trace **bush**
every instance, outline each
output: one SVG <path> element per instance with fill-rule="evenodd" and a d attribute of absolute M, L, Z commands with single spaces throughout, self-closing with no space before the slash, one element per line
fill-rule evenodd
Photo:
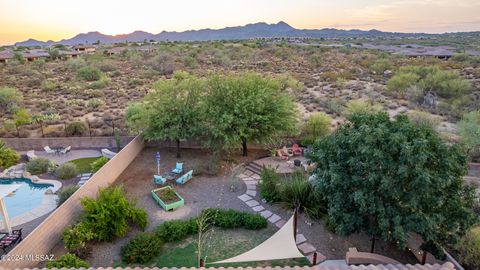
<path fill-rule="evenodd" d="M 123 188 L 118 186 L 103 189 L 99 189 L 99 196 L 95 199 L 88 197 L 81 198 L 81 203 L 84 209 L 85 213 L 82 223 L 88 223 L 92 232 L 95 232 L 95 240 L 102 241 L 110 241 L 117 237 L 121 237 L 126 234 L 130 223 L 133 222 L 140 226 L 143 230 L 147 224 L 147 214 L 143 209 L 137 208 L 133 202 L 128 201 L 125 195 Z"/>
<path fill-rule="evenodd" d="M 412 73 L 399 73 L 401 74 L 397 74 L 390 79 L 387 83 L 387 88 L 389 91 L 396 92 L 402 94 L 404 94 L 408 88 L 416 84 L 420 79 L 421 78 L 417 75 Z"/>
<path fill-rule="evenodd" d="M 151 260 L 158 255 L 163 245 L 162 240 L 153 234 L 147 233 L 138 234 L 124 246 L 122 247 L 121 252 L 122 260 L 126 263 L 133 263 L 142 264 L 146 263 Z"/>
<path fill-rule="evenodd" d="M 468 113 L 464 115 L 462 119 L 458 124 L 458 131 L 461 136 L 463 141 L 466 145 L 470 151 L 474 150 L 480 146 L 480 110 L 478 111 L 473 111 Z"/>
<path fill-rule="evenodd" d="M 291 209 L 295 209 L 297 208 L 301 211 L 307 214 L 310 218 L 314 219 L 318 219 L 323 216 L 326 212 L 326 203 L 315 190 L 312 184 L 308 181 L 307 176 L 304 172 L 300 171 L 296 171 L 291 175 L 289 180 L 285 182 L 281 189 L 281 200 L 284 205 Z"/>
<path fill-rule="evenodd" d="M 14 165 L 20 160 L 20 156 L 16 151 L 12 149 L 7 147 L 3 141 L 0 141 L 0 168 L 6 169 Z"/>
<path fill-rule="evenodd" d="M 67 64 L 69 68 L 76 71 L 77 70 L 86 66 L 86 62 L 81 58 L 77 58 L 79 59 L 72 59 L 68 60 Z"/>
<path fill-rule="evenodd" d="M 80 268 L 89 268 L 90 266 L 88 263 L 82 260 L 73 254 L 68 253 L 63 255 L 57 260 L 48 261 L 46 265 L 47 268 L 52 269 L 50 268 L 55 268 L 59 269 L 64 268 L 68 269 L 73 268 L 79 269 Z"/>
<path fill-rule="evenodd" d="M 91 89 L 102 89 L 109 85 L 110 84 L 110 80 L 108 78 L 104 77 L 103 77 L 99 80 L 95 81 L 90 84 L 89 84 L 88 88 Z"/>
<path fill-rule="evenodd" d="M 85 66 L 87 67 L 83 67 L 77 70 L 77 78 L 81 80 L 88 81 L 96 81 L 100 80 L 102 76 L 102 72 L 97 68 L 89 66 Z"/>
<path fill-rule="evenodd" d="M 81 257 L 85 257 L 89 254 L 87 247 L 88 242 L 96 238 L 96 236 L 89 223 L 82 222 L 70 227 L 63 232 L 62 239 L 64 243 L 65 249 Z"/>
<path fill-rule="evenodd" d="M 46 173 L 50 171 L 54 168 L 54 163 L 48 159 L 42 157 L 38 157 L 26 163 L 26 171 L 34 175 L 36 175 Z"/>
<path fill-rule="evenodd" d="M 309 145 L 313 144 L 315 140 L 321 137 L 328 135 L 330 132 L 330 127 L 332 119 L 326 113 L 320 112 L 310 115 L 304 127 L 304 134 L 305 136 L 302 142 L 303 145 Z"/>
<path fill-rule="evenodd" d="M 379 105 L 375 105 L 365 100 L 361 99 L 355 99 L 357 100 L 352 100 L 348 102 L 347 102 L 344 113 L 348 116 L 351 115 L 356 114 L 360 114 L 373 113 L 378 112 L 382 110 L 382 107 Z"/>
<path fill-rule="evenodd" d="M 87 129 L 86 125 L 82 122 L 73 122 L 66 125 L 65 132 L 67 136 L 82 136 L 87 130 Z"/>
<path fill-rule="evenodd" d="M 23 97 L 21 93 L 15 89 L 14 88 L 2 87 L 4 88 L 0 88 L 0 111 L 5 112 L 12 112 L 19 106 L 23 99 Z"/>
<path fill-rule="evenodd" d="M 71 162 L 67 163 L 66 163 L 58 167 L 55 171 L 56 176 L 61 179 L 63 180 L 70 179 L 76 176 L 78 172 L 77 167 L 74 163 L 69 163 Z"/>
<path fill-rule="evenodd" d="M 461 241 L 458 246 L 459 254 L 459 258 L 462 264 L 468 265 L 472 269 L 480 269 L 480 227 L 477 226 L 473 228 L 465 235 Z"/>
<path fill-rule="evenodd" d="M 91 164 L 91 172 L 94 173 L 101 169 L 109 160 L 108 158 L 104 157 L 100 157 L 92 163 Z"/>
<path fill-rule="evenodd" d="M 57 202 L 58 206 L 59 206 L 64 203 L 67 199 L 77 191 L 79 187 L 78 187 L 74 185 L 70 185 L 61 189 L 58 193 L 58 197 Z"/>
<path fill-rule="evenodd" d="M 440 124 L 440 119 L 439 117 L 427 112 L 414 110 L 412 110 L 408 112 L 408 116 L 411 122 L 418 127 L 423 126 L 427 126 L 433 128 Z"/>
<path fill-rule="evenodd" d="M 280 191 L 280 177 L 273 168 L 263 168 L 261 175 L 261 180 L 259 184 L 260 193 L 262 198 L 266 200 L 267 202 L 272 203 L 279 202 L 281 198 Z"/>
<path fill-rule="evenodd" d="M 41 84 L 41 89 L 44 91 L 51 91 L 57 88 L 57 84 L 54 81 L 50 80 L 43 80 Z"/>
<path fill-rule="evenodd" d="M 197 228 L 196 219 L 191 219 L 187 220 L 176 220 L 166 221 L 158 226 L 156 228 L 154 232 L 157 237 L 165 242 L 170 242 L 182 240 L 186 238 L 190 235 L 197 233 L 198 229 Z"/>
<path fill-rule="evenodd" d="M 253 230 L 257 230 L 261 229 L 266 228 L 268 224 L 266 219 L 261 216 L 258 214 L 243 213 L 242 217 L 243 217 L 242 223 L 244 228 L 246 229 Z"/>
<path fill-rule="evenodd" d="M 87 104 L 87 107 L 91 109 L 96 109 L 100 107 L 104 104 L 102 100 L 97 98 L 92 98 L 94 99 L 90 99 Z"/>

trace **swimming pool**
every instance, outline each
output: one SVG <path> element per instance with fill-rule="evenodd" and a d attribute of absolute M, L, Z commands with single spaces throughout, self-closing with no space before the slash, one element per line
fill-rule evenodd
<path fill-rule="evenodd" d="M 15 192 L 8 196 L 4 198 L 8 214 L 10 219 L 32 210 L 40 205 L 45 195 L 45 191 L 54 186 L 50 184 L 41 184 L 33 183 L 30 179 L 22 178 L 12 179 L 8 179 L 0 178 L 0 184 L 6 185 L 11 184 L 19 184 L 22 186 L 15 191 Z"/>

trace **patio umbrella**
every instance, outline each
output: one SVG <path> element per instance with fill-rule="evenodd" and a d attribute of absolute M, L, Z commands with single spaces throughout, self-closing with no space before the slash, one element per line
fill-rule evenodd
<path fill-rule="evenodd" d="M 3 217 L 4 229 L 6 229 L 10 235 L 12 231 L 9 221 L 8 213 L 5 205 L 4 198 L 12 193 L 22 186 L 19 184 L 12 184 L 8 185 L 0 185 L 0 210 Z"/>

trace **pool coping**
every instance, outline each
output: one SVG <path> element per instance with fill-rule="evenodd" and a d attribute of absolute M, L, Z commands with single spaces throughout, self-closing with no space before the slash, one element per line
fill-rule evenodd
<path fill-rule="evenodd" d="M 51 212 L 57 208 L 57 200 L 58 196 L 55 194 L 62 186 L 62 182 L 55 180 L 40 179 L 38 176 L 32 175 L 24 170 L 24 166 L 20 166 L 23 164 L 19 164 L 14 166 L 14 170 L 18 171 L 22 170 L 23 172 L 21 174 L 9 175 L 5 173 L 0 173 L 0 178 L 17 179 L 30 179 L 33 183 L 40 184 L 46 184 L 53 185 L 53 187 L 48 188 L 45 192 L 41 203 L 36 207 L 27 212 L 23 213 L 20 215 L 10 218 L 10 223 L 12 227 L 21 225 L 27 223 L 47 214 Z M 11 169 L 6 170 L 5 172 Z"/>

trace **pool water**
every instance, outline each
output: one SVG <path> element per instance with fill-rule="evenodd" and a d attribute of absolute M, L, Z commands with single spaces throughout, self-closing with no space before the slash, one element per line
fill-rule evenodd
<path fill-rule="evenodd" d="M 4 198 L 4 200 L 7 210 L 10 219 L 16 216 L 18 216 L 31 210 L 39 206 L 43 199 L 45 191 L 54 186 L 49 184 L 40 184 L 34 183 L 29 179 L 24 178 L 16 179 L 4 179 L 0 179 L 0 184 L 20 184 L 21 186 L 15 192 Z"/>

